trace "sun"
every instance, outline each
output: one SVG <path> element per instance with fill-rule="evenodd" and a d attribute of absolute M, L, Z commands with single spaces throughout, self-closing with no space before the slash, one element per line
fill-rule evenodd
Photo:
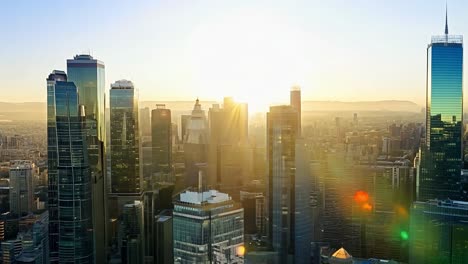
<path fill-rule="evenodd" d="M 193 87 L 199 95 L 210 98 L 222 98 L 226 96 L 233 96 L 236 101 L 248 103 L 249 113 L 266 112 L 270 105 L 289 102 L 289 91 L 292 84 L 297 83 L 303 83 L 310 68 L 305 55 L 309 49 L 305 45 L 304 35 L 285 21 L 281 21 L 281 17 L 259 11 L 252 12 L 244 11 L 221 17 L 217 21 L 198 25 L 197 29 L 191 33 L 186 52 L 189 62 L 190 74 Z"/>
<path fill-rule="evenodd" d="M 264 97 L 260 97 L 254 98 L 246 96 L 238 95 L 240 96 L 233 96 L 234 100 L 237 102 L 243 103 L 247 103 L 248 107 L 249 115 L 253 115 L 257 113 L 263 113 L 268 112 L 271 103 L 268 98 Z"/>

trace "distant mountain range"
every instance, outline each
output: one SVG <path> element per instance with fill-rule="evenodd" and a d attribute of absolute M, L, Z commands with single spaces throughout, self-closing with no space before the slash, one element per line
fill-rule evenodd
<path fill-rule="evenodd" d="M 330 101 L 303 101 L 302 109 L 306 112 L 314 111 L 321 112 L 339 112 L 352 111 L 356 112 L 363 111 L 381 111 L 404 112 L 410 112 L 421 113 L 422 106 L 410 101 L 388 100 L 382 101 L 370 101 L 352 102 Z M 0 120 L 10 120 L 14 121 L 25 120 L 46 120 L 46 103 L 42 102 L 30 102 L 18 103 L 0 102 Z M 156 108 L 156 104 L 165 104 L 167 108 L 172 109 L 175 115 L 189 113 L 193 109 L 194 101 L 168 101 L 164 102 L 156 101 L 141 101 L 140 108 L 147 107 L 151 109 Z M 201 101 L 202 107 L 206 111 L 216 102 L 212 101 Z"/>

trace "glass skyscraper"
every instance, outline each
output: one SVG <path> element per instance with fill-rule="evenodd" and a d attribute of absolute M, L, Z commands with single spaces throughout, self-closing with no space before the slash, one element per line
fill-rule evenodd
<path fill-rule="evenodd" d="M 67 69 L 69 81 L 74 82 L 78 90 L 79 98 L 79 103 L 84 106 L 85 111 L 86 135 L 92 186 L 92 202 L 93 220 L 95 259 L 96 263 L 104 263 L 106 259 L 106 246 L 107 236 L 106 222 L 107 216 L 106 199 L 106 178 L 105 174 L 106 170 L 105 159 L 105 121 L 104 117 L 105 109 L 105 70 L 104 63 L 95 59 L 89 55 L 78 55 L 71 59 L 67 60 Z"/>
<path fill-rule="evenodd" d="M 425 145 L 422 150 L 420 174 L 418 180 L 416 193 L 418 201 L 425 201 L 429 199 L 453 199 L 457 200 L 464 199 L 460 181 L 460 176 L 463 158 L 462 144 L 463 114 L 463 40 L 462 36 L 448 34 L 448 28 L 446 23 L 445 35 L 433 36 L 432 40 L 427 49 L 426 111 L 426 134 Z"/>
<path fill-rule="evenodd" d="M 140 146 L 139 144 L 140 138 L 138 126 L 138 98 L 132 82 L 125 80 L 120 80 L 111 85 L 110 94 L 110 130 L 111 174 L 111 194 L 138 194 L 142 192 L 140 168 Z"/>
<path fill-rule="evenodd" d="M 48 148 L 48 191 L 50 263 L 94 263 L 93 246 L 91 186 L 90 170 L 88 160 L 88 154 L 84 129 L 84 108 L 79 104 L 77 88 L 73 82 L 68 82 L 66 73 L 62 71 L 53 71 L 47 79 L 47 114 Z"/>
<path fill-rule="evenodd" d="M 289 258 L 295 253 L 295 216 L 296 211 L 295 194 L 295 150 L 298 124 L 297 111 L 292 107 L 288 105 L 270 107 L 270 111 L 267 115 L 267 140 L 269 169 L 268 184 L 268 234 L 272 242 L 273 249 L 280 255 L 281 263 L 287 263 Z"/>
<path fill-rule="evenodd" d="M 153 173 L 163 173 L 167 174 L 171 173 L 172 169 L 172 135 L 171 110 L 164 107 L 166 105 L 158 104 L 156 109 L 152 109 L 151 120 L 152 142 L 152 151 L 153 169 Z"/>

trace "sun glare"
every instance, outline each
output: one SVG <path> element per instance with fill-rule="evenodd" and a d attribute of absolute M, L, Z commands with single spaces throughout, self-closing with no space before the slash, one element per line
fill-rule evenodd
<path fill-rule="evenodd" d="M 310 68 L 304 56 L 305 42 L 302 38 L 303 34 L 293 27 L 288 25 L 287 21 L 282 21 L 275 16 L 267 13 L 245 11 L 240 14 L 235 12 L 229 16 L 217 18 L 219 21 L 199 25 L 191 35 L 187 52 L 191 63 L 190 68 L 195 87 L 204 95 L 214 98 L 221 98 L 227 94 L 231 94 L 234 98 L 249 104 L 249 112 L 254 113 L 260 111 L 264 112 L 268 109 L 269 103 L 278 102 L 289 96 L 289 89 L 295 83 L 303 83 Z"/>

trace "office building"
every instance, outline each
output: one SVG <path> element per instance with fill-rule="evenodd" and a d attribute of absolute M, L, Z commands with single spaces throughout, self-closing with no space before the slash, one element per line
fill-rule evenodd
<path fill-rule="evenodd" d="M 140 139 L 138 117 L 138 97 L 132 82 L 125 80 L 121 80 L 111 84 L 110 95 L 110 137 L 111 189 L 112 195 L 139 195 L 142 191 L 142 182 L 140 170 Z"/>
<path fill-rule="evenodd" d="M 152 148 L 153 173 L 170 174 L 172 171 L 172 132 L 171 113 L 170 109 L 166 109 L 164 104 L 157 104 L 155 109 L 152 110 L 151 117 Z"/>
<path fill-rule="evenodd" d="M 208 133 L 208 126 L 204 110 L 202 110 L 200 102 L 197 98 L 190 118 L 188 122 L 186 138 L 184 142 L 185 175 L 185 178 L 182 184 L 181 188 L 192 186 L 198 186 L 198 174 L 201 169 L 206 169 L 206 165 L 208 156 L 208 146 L 209 142 Z"/>
<path fill-rule="evenodd" d="M 240 191 L 240 200 L 242 204 L 244 211 L 244 234 L 264 234 L 265 228 L 265 197 L 263 193 Z"/>
<path fill-rule="evenodd" d="M 295 109 L 298 114 L 297 119 L 297 127 L 298 135 L 300 136 L 302 132 L 302 117 L 301 104 L 302 106 L 301 97 L 301 90 L 299 86 L 293 86 L 290 91 L 290 105 Z"/>
<path fill-rule="evenodd" d="M 234 202 L 229 195 L 213 190 L 201 192 L 184 191 L 174 202 L 173 221 L 173 231 L 174 263 L 186 264 L 191 263 L 243 263 L 243 254 L 242 250 L 244 245 L 243 210 L 240 205 Z"/>
<path fill-rule="evenodd" d="M 458 35 L 449 35 L 446 16 L 445 34 L 440 36 L 433 36 L 431 42 L 427 47 L 426 110 L 426 133 L 425 144 L 422 148 L 420 176 L 418 182 L 417 201 L 425 201 L 432 199 L 442 199 L 467 200 L 467 194 L 463 192 L 460 182 L 463 157 L 462 144 L 463 106 L 463 37 Z"/>
<path fill-rule="evenodd" d="M 140 109 L 140 118 L 139 125 L 140 123 L 141 133 L 142 137 L 151 137 L 151 113 L 149 107 L 145 107 Z"/>
<path fill-rule="evenodd" d="M 48 175 L 49 197 L 48 195 L 49 225 L 50 263 L 94 263 L 93 245 L 92 204 L 91 196 L 92 187 L 86 140 L 85 128 L 86 124 L 85 119 L 86 114 L 84 106 L 80 105 L 78 99 L 78 90 L 74 83 L 67 81 L 67 75 L 62 71 L 53 71 L 47 79 L 47 114 Z"/>
<path fill-rule="evenodd" d="M 128 203 L 123 206 L 122 218 L 119 235 L 121 236 L 119 239 L 119 245 L 122 263 L 135 264 L 142 264 L 144 259 L 144 233 L 143 203 L 139 201 L 133 201 L 135 202 Z"/>
<path fill-rule="evenodd" d="M 10 212 L 18 217 L 32 213 L 35 209 L 34 192 L 34 183 L 33 179 L 35 175 L 35 165 L 32 161 L 26 160 L 16 160 L 10 162 L 9 174 L 10 184 L 9 196 L 10 200 Z"/>
<path fill-rule="evenodd" d="M 209 129 L 210 135 L 208 165 L 208 178 L 207 182 L 221 191 L 229 194 L 238 201 L 240 188 L 253 174 L 253 148 L 247 144 L 248 132 L 248 109 L 247 104 L 235 102 L 231 97 L 225 97 L 222 109 L 219 104 L 214 104 L 209 110 Z"/>
<path fill-rule="evenodd" d="M 106 158 L 106 152 L 105 147 L 106 139 L 105 110 L 105 67 L 103 62 L 95 59 L 89 55 L 77 55 L 72 59 L 67 60 L 67 66 L 68 80 L 77 86 L 79 97 L 79 104 L 84 106 L 85 118 L 86 143 L 88 150 L 88 157 L 91 175 L 92 193 L 93 228 L 95 259 L 95 263 L 104 263 L 106 259 L 107 228 L 106 224 L 108 219 L 106 201 L 107 201 Z"/>
<path fill-rule="evenodd" d="M 268 152 L 267 154 L 269 167 L 268 180 L 268 236 L 271 240 L 273 248 L 280 256 L 281 263 L 287 263 L 294 253 L 294 241 L 295 237 L 294 230 L 296 208 L 295 197 L 295 185 L 294 181 L 295 171 L 295 151 L 297 132 L 297 111 L 290 106 L 272 106 L 267 114 L 267 144 Z"/>
<path fill-rule="evenodd" d="M 308 152 L 307 145 L 303 139 L 296 140 L 295 155 L 295 161 L 294 192 L 291 198 L 294 199 L 295 209 L 293 221 L 292 232 L 294 235 L 294 260 L 296 264 L 311 264 L 311 258 L 312 226 L 312 210 L 310 201 L 311 179 L 311 167 Z"/>
<path fill-rule="evenodd" d="M 142 169 L 140 165 L 140 154 L 141 154 L 138 107 L 138 94 L 132 82 L 127 80 L 120 80 L 111 84 L 110 95 L 110 148 L 107 150 L 110 151 L 110 190 L 108 202 L 109 216 L 112 221 L 117 221 L 120 226 L 128 226 L 128 215 L 130 209 L 134 207 L 142 207 L 142 195 L 143 189 L 142 182 Z M 123 235 L 114 230 L 108 234 L 114 245 L 118 244 L 119 252 L 112 251 L 113 256 L 120 254 L 123 263 L 129 263 L 129 253 L 136 254 L 133 250 L 143 250 L 143 235 L 137 236 L 127 234 L 127 227 Z M 143 254 L 137 254 L 139 259 L 143 260 Z"/>
<path fill-rule="evenodd" d="M 409 264 L 425 263 L 429 264 L 436 263 L 446 263 L 457 264 L 468 263 L 468 252 L 466 248 L 468 244 L 468 202 L 445 200 L 431 200 L 426 202 L 417 202 L 413 203 L 410 213 L 410 230 L 408 235 L 409 243 Z"/>
<path fill-rule="evenodd" d="M 171 263 L 174 261 L 173 252 L 173 222 L 172 213 L 170 210 L 166 210 L 158 214 L 154 219 L 154 245 L 155 259 L 154 264 L 160 264 Z"/>
<path fill-rule="evenodd" d="M 366 255 L 384 259 L 392 259 L 404 262 L 408 262 L 408 242 L 402 237 L 401 232 L 409 232 L 409 212 L 413 198 L 413 194 L 414 176 L 410 161 L 406 159 L 401 159 L 393 162 L 389 161 L 379 161 L 375 164 L 374 169 L 372 192 L 369 194 L 372 198 L 373 211 L 366 222 L 365 235 L 365 239 Z"/>
<path fill-rule="evenodd" d="M 190 118 L 191 120 L 191 115 L 181 115 L 181 140 L 184 144 L 187 137 L 187 129 L 189 124 Z"/>

